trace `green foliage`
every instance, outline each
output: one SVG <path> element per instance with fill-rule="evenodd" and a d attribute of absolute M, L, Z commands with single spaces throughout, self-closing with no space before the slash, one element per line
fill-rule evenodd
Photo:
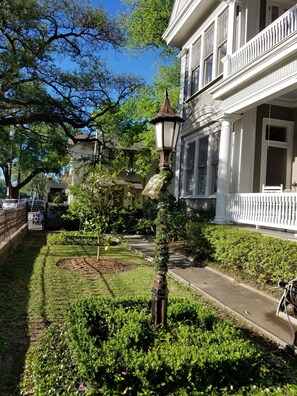
<path fill-rule="evenodd" d="M 208 259 L 213 261 L 213 265 L 228 269 L 232 272 L 242 273 L 243 276 L 256 282 L 260 285 L 269 285 L 274 284 L 282 279 L 287 280 L 296 277 L 297 245 L 295 242 L 262 235 L 259 233 L 240 229 L 236 227 L 201 224 L 193 222 L 187 225 L 187 242 L 191 249 L 193 255 L 198 259 Z"/>
<path fill-rule="evenodd" d="M 159 159 L 159 155 L 155 148 L 155 138 L 153 128 L 149 121 L 157 114 L 160 109 L 164 99 L 164 91 L 168 89 L 171 104 L 174 109 L 178 109 L 179 97 L 179 76 L 180 78 L 179 65 L 177 62 L 173 62 L 160 66 L 157 74 L 152 85 L 147 85 L 136 90 L 133 96 L 120 105 L 115 106 L 112 110 L 107 112 L 100 117 L 97 122 L 97 127 L 101 132 L 101 137 L 104 142 L 117 141 L 117 147 L 115 151 L 119 160 L 121 151 L 128 147 L 138 148 L 135 154 L 137 174 L 146 177 L 149 173 L 154 172 L 158 165 Z"/>
<path fill-rule="evenodd" d="M 51 245 L 71 245 L 92 246 L 97 246 L 98 241 L 97 240 L 97 235 L 94 233 L 83 232 L 77 231 L 65 231 L 57 233 L 49 234 L 47 238 L 47 242 Z M 100 240 L 102 246 L 108 246 L 113 245 L 118 243 L 118 239 L 106 236 Z"/>
<path fill-rule="evenodd" d="M 113 168 L 110 164 L 95 164 L 94 166 L 90 166 L 80 169 L 79 180 L 75 185 L 71 187 L 71 193 L 75 196 L 70 205 L 67 213 L 63 218 L 75 219 L 79 219 L 83 231 L 88 232 L 93 232 L 97 237 L 98 247 L 97 258 L 100 254 L 100 247 L 103 234 L 109 230 L 113 231 L 119 220 L 117 214 L 119 210 L 119 205 L 117 204 L 120 194 L 122 194 L 122 188 L 116 184 L 115 180 L 119 170 Z"/>
<path fill-rule="evenodd" d="M 188 230 L 187 232 L 188 227 L 192 227 L 192 224 L 197 224 L 198 229 L 200 227 L 200 223 L 208 223 L 213 220 L 214 216 L 214 209 L 200 209 L 187 212 L 178 209 L 177 204 L 173 201 L 172 201 L 170 210 L 168 215 L 169 219 L 167 220 L 169 221 L 168 234 L 171 241 L 182 241 L 187 240 Z M 193 241 L 191 237 L 191 240 L 189 240 L 189 244 L 195 243 L 195 238 Z M 195 249 L 194 244 L 191 248 Z"/>
<path fill-rule="evenodd" d="M 157 331 L 150 325 L 150 303 L 146 298 L 120 299 L 94 298 L 75 302 L 70 308 L 65 327 L 51 327 L 44 336 L 30 352 L 30 367 L 33 378 L 34 395 L 52 394 L 59 395 L 76 395 L 79 391 L 87 395 L 200 395 L 235 394 L 264 394 L 268 387 L 282 389 L 282 385 L 294 383 L 296 373 L 287 369 L 284 361 L 260 349 L 244 338 L 241 333 L 228 323 L 220 321 L 207 309 L 187 300 L 172 299 L 168 312 L 168 326 Z"/>
<path fill-rule="evenodd" d="M 77 219 L 72 219 L 67 217 L 66 215 L 68 211 L 68 206 L 61 204 L 63 205 L 57 204 L 52 203 L 48 205 L 46 228 L 48 230 L 58 230 L 62 229 L 70 231 L 73 230 L 78 230 L 79 228 L 79 220 Z"/>
<path fill-rule="evenodd" d="M 167 48 L 162 36 L 168 25 L 173 5 L 173 0 L 123 0 L 125 4 L 130 5 L 130 11 L 126 13 L 124 21 L 125 28 L 130 46 L 138 50 L 157 49 L 161 47 L 166 48 L 168 54 L 174 50 Z"/>
<path fill-rule="evenodd" d="M 9 128 L 0 127 L 0 167 L 6 180 L 6 186 L 10 188 L 13 197 L 18 197 L 19 190 L 27 185 L 32 179 L 38 175 L 46 173 L 59 173 L 68 160 L 68 148 L 66 136 L 62 128 L 57 125 L 48 125 L 44 124 L 39 124 L 38 128 L 33 126 L 26 128 L 26 133 L 24 133 L 23 127 L 14 127 L 13 131 Z"/>
<path fill-rule="evenodd" d="M 32 378 L 25 377 L 22 384 L 23 389 L 34 387 L 34 395 L 79 395 L 78 385 L 80 382 L 80 377 L 78 371 L 67 344 L 65 331 L 62 326 L 56 324 L 49 327 L 44 335 L 40 337 L 37 344 L 32 353 L 29 353 L 28 362 L 35 374 L 33 378 L 35 384 L 31 383 Z M 46 375 L 50 367 L 51 369 L 51 376 Z M 66 374 L 68 370 L 71 372 L 71 376 Z"/>
<path fill-rule="evenodd" d="M 111 47 L 116 50 L 124 46 L 125 35 L 116 18 L 109 17 L 102 6 L 92 7 L 88 1 L 78 0 L 50 0 L 46 1 L 32 0 L 23 2 L 19 0 L 3 0 L 0 12 L 1 23 L 0 40 L 1 45 L 0 58 L 0 80 L 2 88 L 0 126 L 23 126 L 22 131 L 23 135 L 34 126 L 37 137 L 44 124 L 62 128 L 68 137 L 74 135 L 77 130 L 94 130 L 94 121 L 107 111 L 125 100 L 141 83 L 140 79 L 128 74 L 116 75 L 106 64 L 104 51 Z M 101 110 L 95 114 L 96 108 Z"/>
<path fill-rule="evenodd" d="M 190 249 L 192 255 L 198 260 L 204 260 L 210 257 L 212 251 L 212 247 L 204 233 L 205 228 L 205 224 L 191 221 L 186 224 L 187 243 Z"/>

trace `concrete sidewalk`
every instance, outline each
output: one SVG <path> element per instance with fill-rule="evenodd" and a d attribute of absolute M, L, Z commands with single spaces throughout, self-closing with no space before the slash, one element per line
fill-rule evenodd
<path fill-rule="evenodd" d="M 233 279 L 215 270 L 208 267 L 196 267 L 185 257 L 177 253 L 170 253 L 169 275 L 178 281 L 193 289 L 197 292 L 238 317 L 281 347 L 292 345 L 294 337 L 288 322 L 276 316 L 276 312 L 278 301 L 264 293 L 259 291 L 244 284 L 238 283 Z M 130 249 L 143 256 L 147 259 L 153 261 L 154 253 L 154 245 L 141 237 L 136 236 L 127 238 Z M 293 331 L 297 331 L 296 325 Z"/>

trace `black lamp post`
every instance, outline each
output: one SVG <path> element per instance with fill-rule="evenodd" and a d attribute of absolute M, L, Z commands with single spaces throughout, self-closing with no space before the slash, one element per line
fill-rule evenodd
<path fill-rule="evenodd" d="M 156 148 L 160 155 L 160 161 L 159 168 L 164 180 L 159 197 L 156 225 L 155 260 L 155 266 L 157 273 L 152 290 L 152 320 L 155 326 L 166 325 L 167 317 L 167 310 L 168 292 L 166 276 L 168 271 L 169 253 L 169 243 L 167 222 L 169 206 L 169 196 L 167 188 L 172 178 L 171 161 L 171 156 L 172 152 L 175 148 L 182 118 L 175 114 L 170 105 L 167 90 L 166 91 L 164 101 L 159 112 L 151 122 L 154 126 L 156 142 Z"/>

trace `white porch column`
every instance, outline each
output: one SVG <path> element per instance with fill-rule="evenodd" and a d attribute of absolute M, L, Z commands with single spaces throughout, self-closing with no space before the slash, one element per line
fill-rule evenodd
<path fill-rule="evenodd" d="M 230 177 L 230 144 L 232 124 L 231 120 L 225 118 L 221 120 L 221 126 L 220 145 L 219 154 L 218 177 L 217 183 L 216 204 L 216 210 L 215 223 L 220 224 L 224 224 L 226 221 L 225 213 L 226 215 L 226 196 L 229 191 Z"/>

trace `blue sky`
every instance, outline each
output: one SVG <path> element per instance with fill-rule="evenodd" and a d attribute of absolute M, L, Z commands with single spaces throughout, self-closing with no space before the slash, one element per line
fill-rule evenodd
<path fill-rule="evenodd" d="M 112 69 L 116 72 L 124 72 L 131 73 L 142 76 L 146 81 L 149 85 L 157 71 L 157 66 L 155 60 L 155 54 L 151 52 L 147 52 L 145 53 L 141 53 L 140 56 L 134 56 L 128 53 L 110 53 L 109 58 Z M 103 8 L 111 15 L 115 15 L 124 9 L 122 4 L 120 0 L 91 0 L 91 4 L 96 7 L 98 4 L 102 4 Z"/>

